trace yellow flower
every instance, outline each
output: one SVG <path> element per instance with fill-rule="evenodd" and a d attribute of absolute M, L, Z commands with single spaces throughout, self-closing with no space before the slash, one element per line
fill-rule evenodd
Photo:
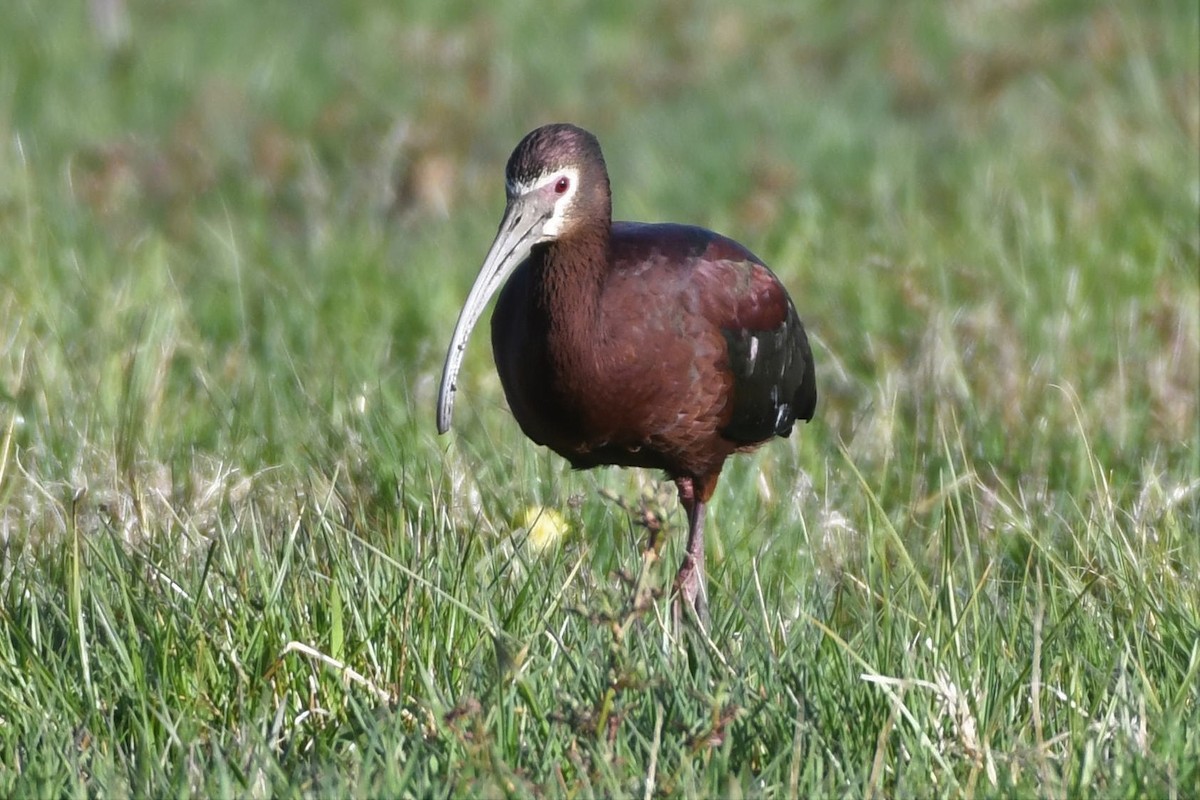
<path fill-rule="evenodd" d="M 526 508 L 522 516 L 520 526 L 528 532 L 525 538 L 526 545 L 535 552 L 541 553 L 555 545 L 568 533 L 569 527 L 564 517 L 554 509 L 540 506 L 531 506 Z"/>

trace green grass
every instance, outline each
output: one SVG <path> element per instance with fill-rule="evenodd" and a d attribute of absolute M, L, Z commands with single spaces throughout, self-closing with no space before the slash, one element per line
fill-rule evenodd
<path fill-rule="evenodd" d="M 464 4 L 129 3 L 126 34 L 104 38 L 80 5 L 17 1 L 0 30 L 0 796 L 1023 796 L 1188 797 L 1200 783 L 1200 50 L 1194 2 L 1076 3 L 834 4 L 607 3 L 604 11 L 515 2 L 484 12 Z M 684 519 L 661 475 L 613 469 L 580 474 L 524 439 L 506 411 L 482 330 L 467 357 L 453 436 L 434 435 L 435 386 L 454 317 L 499 220 L 504 159 L 524 131 L 559 118 L 593 129 L 606 149 L 618 217 L 696 222 L 738 237 L 772 265 L 791 290 L 815 344 L 821 400 L 814 423 L 728 466 L 709 513 L 711 636 L 670 640 L 664 620 Z M 558 511 L 571 533 L 541 554 L 524 544 L 523 514 L 538 505 Z M 640 574 L 646 516 L 666 521 L 665 557 Z M 628 604 L 637 580 L 660 595 L 647 611 Z"/>

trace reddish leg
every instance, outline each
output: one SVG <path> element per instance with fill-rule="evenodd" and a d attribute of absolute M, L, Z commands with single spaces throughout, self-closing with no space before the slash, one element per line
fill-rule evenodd
<path fill-rule="evenodd" d="M 677 631 L 682 620 L 682 602 L 692 607 L 702 626 L 707 628 L 709 622 L 705 570 L 704 522 L 706 504 L 715 487 L 716 475 L 698 479 L 683 477 L 676 479 L 680 501 L 687 513 L 689 530 L 685 554 L 675 580 L 676 592 L 674 614 Z"/>

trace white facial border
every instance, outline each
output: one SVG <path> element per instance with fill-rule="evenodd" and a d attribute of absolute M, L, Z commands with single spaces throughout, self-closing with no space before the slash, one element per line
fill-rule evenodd
<path fill-rule="evenodd" d="M 510 198 L 527 196 L 537 192 L 547 186 L 557 182 L 561 178 L 568 178 L 569 186 L 565 193 L 556 197 L 553 212 L 544 224 L 542 231 L 545 238 L 553 238 L 562 233 L 577 191 L 579 187 L 579 170 L 572 166 L 567 166 L 538 177 L 531 181 L 522 183 L 516 182 L 507 184 L 506 189 Z"/>

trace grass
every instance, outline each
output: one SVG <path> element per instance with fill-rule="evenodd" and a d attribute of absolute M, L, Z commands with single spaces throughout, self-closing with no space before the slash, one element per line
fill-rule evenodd
<path fill-rule="evenodd" d="M 95 1 L 115 26 L 70 4 L 18 3 L 0 29 L 0 788 L 3 796 L 1029 796 L 1186 797 L 1200 784 L 1200 430 L 1200 52 L 1194 3 L 974 3 L 879 10 L 872 4 L 610 4 L 596 12 L 515 2 L 484 12 L 463 4 L 164 4 Z M 452 322 L 499 217 L 503 160 L 525 130 L 556 118 L 594 129 L 606 149 L 620 218 L 692 221 L 735 235 L 776 267 L 814 338 L 821 398 L 815 423 L 728 466 L 710 514 L 712 636 L 667 637 L 665 589 L 679 555 L 683 515 L 658 475 L 635 471 L 576 472 L 523 438 L 507 412 L 483 341 L 468 353 L 453 437 L 434 435 L 435 385 Z M 570 531 L 542 550 L 529 545 L 529 508 L 554 511 Z M 641 564 L 647 524 L 670 534 L 662 562 Z M 628 603 L 637 581 L 657 597 L 646 609 Z"/>

